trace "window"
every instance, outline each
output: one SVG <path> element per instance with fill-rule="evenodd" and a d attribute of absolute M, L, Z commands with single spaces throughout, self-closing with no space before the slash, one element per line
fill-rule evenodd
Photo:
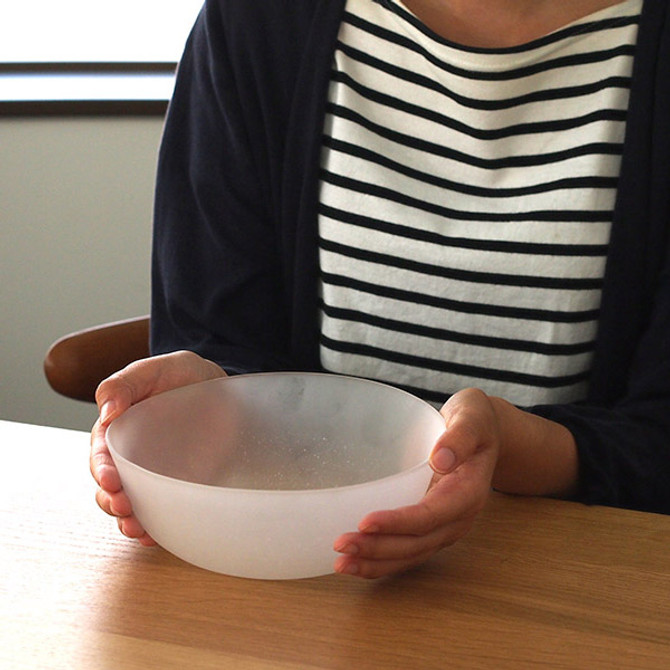
<path fill-rule="evenodd" d="M 109 3 L 98 0 L 5 0 L 0 9 L 0 63 L 107 62 L 176 62 L 203 0 L 115 0 Z"/>
<path fill-rule="evenodd" d="M 171 94 L 175 67 L 203 0 L 115 0 L 111 3 L 94 0 L 6 0 L 0 8 L 0 112 L 7 114 L 36 113 L 162 113 Z"/>

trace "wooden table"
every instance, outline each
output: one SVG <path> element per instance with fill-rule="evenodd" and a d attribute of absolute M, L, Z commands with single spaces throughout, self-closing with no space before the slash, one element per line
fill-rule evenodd
<path fill-rule="evenodd" d="M 370 582 L 335 575 L 298 581 L 257 581 L 234 578 L 198 569 L 157 548 L 147 549 L 119 535 L 114 521 L 99 511 L 94 503 L 94 484 L 88 472 L 88 434 L 0 421 L 0 447 L 4 456 L 0 477 L 0 669 L 99 670 L 234 668 L 240 670 L 339 668 L 390 670 L 463 668 L 489 670 L 544 668 L 667 670 L 670 666 L 670 517 L 544 500 L 494 496 L 473 533 L 420 568 L 397 578 Z"/>

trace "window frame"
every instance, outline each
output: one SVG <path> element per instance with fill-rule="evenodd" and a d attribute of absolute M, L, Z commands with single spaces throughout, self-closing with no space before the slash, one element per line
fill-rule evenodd
<path fill-rule="evenodd" d="M 14 116 L 103 115 L 155 116 L 165 114 L 173 86 L 177 62 L 56 62 L 48 63 L 0 62 L 0 117 Z M 87 78 L 92 76 L 107 77 L 109 83 L 104 94 L 91 95 L 85 91 Z M 138 80 L 145 84 L 147 90 L 164 89 L 164 95 L 141 95 L 136 92 Z M 64 84 L 74 90 L 81 89 L 82 93 L 75 95 L 60 95 L 53 92 Z M 30 91 L 29 95 L 2 95 L 2 91 L 12 87 Z"/>
<path fill-rule="evenodd" d="M 192 26 L 184 23 L 191 15 L 194 21 L 205 0 L 152 0 L 138 9 L 135 24 L 129 11 L 143 0 L 129 0 L 120 6 L 122 13 L 115 17 L 103 39 L 95 42 L 109 8 L 98 0 L 79 0 L 64 4 L 62 11 L 44 0 L 51 8 L 40 20 L 39 3 L 31 10 L 22 7 L 14 13 L 11 4 L 0 12 L 7 20 L 3 31 L 11 30 L 13 35 L 0 55 L 0 116 L 97 115 L 164 115 L 172 93 L 178 59 L 181 55 L 182 41 Z M 85 4 L 87 10 L 81 24 L 76 24 L 75 11 Z M 157 28 L 164 39 L 152 40 L 151 35 Z M 176 8 L 173 19 L 168 15 Z M 83 35 L 81 43 L 76 36 Z M 8 0 L 12 4 L 20 0 Z"/>

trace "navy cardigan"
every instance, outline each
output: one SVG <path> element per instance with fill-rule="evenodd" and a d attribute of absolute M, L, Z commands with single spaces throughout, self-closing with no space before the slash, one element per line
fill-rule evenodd
<path fill-rule="evenodd" d="M 345 0 L 207 0 L 186 46 L 169 110 L 160 153 L 155 206 L 152 307 L 152 353 L 189 349 L 215 361 L 230 373 L 283 369 L 318 370 L 317 215 L 320 152 L 329 74 Z M 670 266 L 669 262 L 670 190 L 670 0 L 645 0 L 635 61 L 625 143 L 603 291 L 599 330 L 588 397 L 584 403 L 529 408 L 567 426 L 576 438 L 580 456 L 580 501 L 670 513 Z"/>

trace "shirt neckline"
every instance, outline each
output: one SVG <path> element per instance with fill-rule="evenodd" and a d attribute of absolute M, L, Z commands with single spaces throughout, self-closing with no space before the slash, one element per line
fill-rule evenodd
<path fill-rule="evenodd" d="M 492 55 L 521 54 L 558 42 L 571 36 L 588 33 L 603 27 L 604 23 L 610 21 L 613 25 L 632 16 L 639 16 L 643 0 L 625 0 L 586 15 L 544 35 L 519 45 L 507 47 L 480 47 L 465 45 L 443 37 L 429 28 L 400 0 L 375 0 L 390 11 L 394 13 L 399 20 L 411 29 L 416 30 L 426 39 L 439 47 L 446 47 L 468 54 Z"/>

